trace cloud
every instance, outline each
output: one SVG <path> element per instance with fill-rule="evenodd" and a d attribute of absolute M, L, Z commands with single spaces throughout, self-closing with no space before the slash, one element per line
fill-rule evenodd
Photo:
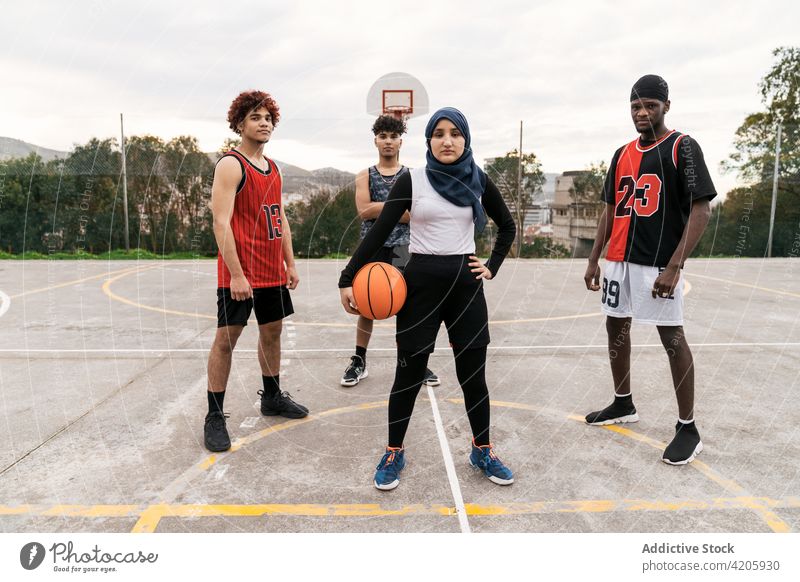
<path fill-rule="evenodd" d="M 746 2 L 643 4 L 639 2 L 464 2 L 450 3 L 411 0 L 392 6 L 370 2 L 239 2 L 230 6 L 214 2 L 161 2 L 64 4 L 56 1 L 7 5 L 0 28 L 0 49 L 5 77 L 0 110 L 2 133 L 47 147 L 64 149 L 95 136 L 117 136 L 119 112 L 125 112 L 133 133 L 155 133 L 165 138 L 188 133 L 197 135 L 203 148 L 213 151 L 229 134 L 224 118 L 229 102 L 239 90 L 258 87 L 273 93 L 282 107 L 283 120 L 269 148 L 278 159 L 307 168 L 337 165 L 352 172 L 375 161 L 364 98 L 372 82 L 389 71 L 408 71 L 426 84 L 432 108 L 452 104 L 466 112 L 474 133 L 477 157 L 493 156 L 517 147 L 519 120 L 525 123 L 525 147 L 534 149 L 549 172 L 581 168 L 593 161 L 610 158 L 615 148 L 635 136 L 627 112 L 628 87 L 642 73 L 659 72 L 671 83 L 673 103 L 669 124 L 692 134 L 702 143 L 712 170 L 730 153 L 733 133 L 746 114 L 760 107 L 755 83 L 769 69 L 773 47 L 796 42 L 797 6 L 781 1 L 770 11 Z M 424 159 L 423 122 L 413 121 L 403 154 L 418 164 Z M 717 177 L 730 186 L 732 177 Z"/>

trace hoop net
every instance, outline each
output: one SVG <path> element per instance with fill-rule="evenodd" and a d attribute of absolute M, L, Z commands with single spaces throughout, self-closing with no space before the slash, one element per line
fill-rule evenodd
<path fill-rule="evenodd" d="M 395 117 L 398 119 L 404 120 L 411 114 L 412 110 L 410 107 L 399 105 L 388 105 L 384 107 L 384 113 Z"/>

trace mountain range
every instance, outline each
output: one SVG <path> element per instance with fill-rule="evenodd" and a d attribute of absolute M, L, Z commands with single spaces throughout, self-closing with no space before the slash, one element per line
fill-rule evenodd
<path fill-rule="evenodd" d="M 283 187 L 284 193 L 290 200 L 304 198 L 323 190 L 331 190 L 336 191 L 354 183 L 355 174 L 334 168 L 323 168 L 312 170 L 307 170 L 294 165 L 274 160 L 280 166 L 284 181 Z M 0 137 L 0 161 L 13 158 L 23 158 L 32 153 L 36 153 L 46 162 L 59 158 L 64 158 L 68 156 L 68 152 L 46 148 L 17 139 L 8 137 Z M 213 163 L 218 159 L 219 153 L 206 153 Z"/>

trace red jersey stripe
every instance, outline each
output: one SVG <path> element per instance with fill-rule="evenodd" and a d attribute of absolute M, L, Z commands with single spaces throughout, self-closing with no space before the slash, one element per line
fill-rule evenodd
<path fill-rule="evenodd" d="M 627 241 L 631 218 L 630 214 L 626 216 L 620 216 L 618 210 L 634 194 L 626 189 L 634 186 L 624 184 L 623 177 L 632 176 L 634 183 L 638 176 L 639 168 L 642 157 L 642 153 L 638 146 L 638 138 L 635 142 L 629 143 L 621 153 L 615 171 L 615 184 L 616 190 L 612 232 L 607 253 L 607 260 L 616 261 L 622 261 L 626 260 Z"/>
<path fill-rule="evenodd" d="M 679 134 L 678 135 L 673 145 L 672 152 L 672 157 L 674 168 L 677 169 L 678 165 L 678 152 L 679 144 L 683 135 Z"/>

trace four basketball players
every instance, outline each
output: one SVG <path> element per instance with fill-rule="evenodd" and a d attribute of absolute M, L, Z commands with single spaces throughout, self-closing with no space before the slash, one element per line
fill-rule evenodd
<path fill-rule="evenodd" d="M 640 137 L 614 152 L 602 194 L 606 204 L 584 278 L 587 289 L 602 292 L 615 397 L 612 405 L 586 416 L 587 424 L 601 425 L 639 421 L 632 399 L 630 377 L 631 321 L 656 325 L 669 360 L 679 410 L 675 434 L 662 457 L 669 464 L 690 463 L 703 448 L 694 417 L 694 368 L 692 355 L 684 334 L 681 268 L 701 237 L 710 215 L 710 201 L 716 193 L 698 143 L 690 137 L 665 127 L 665 116 L 670 106 L 667 83 L 657 75 L 647 75 L 635 82 L 630 97 L 631 116 Z M 259 326 L 258 357 L 262 372 L 261 413 L 299 419 L 309 412 L 279 388 L 281 319 L 294 312 L 288 290 L 296 288 L 299 280 L 294 263 L 290 230 L 281 205 L 281 175 L 276 165 L 262 153 L 279 118 L 278 106 L 268 94 L 252 90 L 239 95 L 229 109 L 228 120 L 232 129 L 242 137 L 242 145 L 225 154 L 217 164 L 212 191 L 214 231 L 218 246 L 218 330 L 208 360 L 208 412 L 205 425 L 205 445 L 212 452 L 231 448 L 222 407 L 234 346 L 254 308 Z M 356 176 L 356 205 L 363 222 L 362 239 L 377 218 L 394 183 L 408 171 L 398 160 L 406 124 L 390 116 L 379 116 L 373 127 L 379 162 Z M 342 379 L 342 386 L 353 386 L 367 376 L 366 353 L 372 330 L 372 320 L 359 316 L 355 353 Z M 403 267 L 408 260 L 409 216 L 407 210 L 374 259 Z M 601 287 L 599 258 L 610 240 Z M 436 386 L 440 380 L 428 370 L 424 382 Z"/>

